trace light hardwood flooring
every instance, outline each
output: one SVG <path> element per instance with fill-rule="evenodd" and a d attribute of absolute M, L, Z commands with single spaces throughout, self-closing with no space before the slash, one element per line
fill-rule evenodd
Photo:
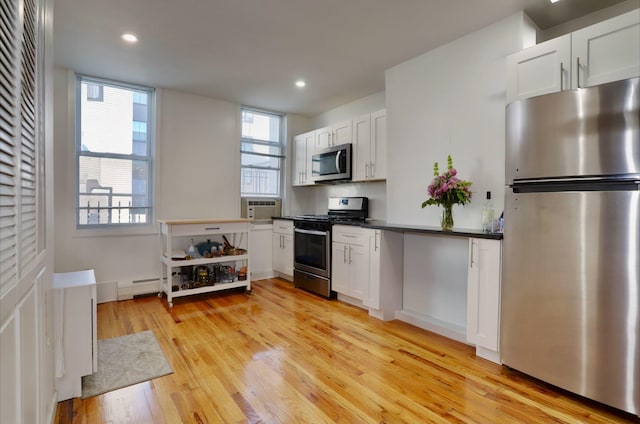
<path fill-rule="evenodd" d="M 98 337 L 103 339 L 149 330 L 153 330 L 174 370 L 173 374 L 84 400 L 78 398 L 59 403 L 55 423 L 334 423 L 605 423 L 640 422 L 634 417 L 568 393 L 475 356 L 474 348 L 398 321 L 384 322 L 368 316 L 367 312 L 339 301 L 328 301 L 294 288 L 282 279 L 254 281 L 252 294 L 236 291 L 175 299 L 173 309 L 168 309 L 165 298 L 150 297 L 98 305 Z"/>

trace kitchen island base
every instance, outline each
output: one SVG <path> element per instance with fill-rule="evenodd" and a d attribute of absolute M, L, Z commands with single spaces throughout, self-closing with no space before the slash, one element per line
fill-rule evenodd
<path fill-rule="evenodd" d="M 214 220 L 160 220 L 160 229 L 161 291 L 158 296 L 166 295 L 168 306 L 173 307 L 173 298 L 244 287 L 247 292 L 251 292 L 250 264 L 248 248 L 250 232 L 249 219 L 218 219 Z"/>

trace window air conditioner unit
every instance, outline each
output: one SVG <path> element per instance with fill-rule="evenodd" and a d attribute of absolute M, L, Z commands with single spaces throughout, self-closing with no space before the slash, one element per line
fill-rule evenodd
<path fill-rule="evenodd" d="M 272 218 L 281 216 L 281 199 L 259 199 L 241 198 L 241 217 L 257 220 L 271 220 Z"/>

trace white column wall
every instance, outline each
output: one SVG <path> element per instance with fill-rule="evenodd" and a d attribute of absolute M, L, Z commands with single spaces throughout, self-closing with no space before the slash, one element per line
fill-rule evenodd
<path fill-rule="evenodd" d="M 505 60 L 507 55 L 523 48 L 524 40 L 531 40 L 531 32 L 535 33 L 525 15 L 521 12 L 506 19 L 394 67 L 386 71 L 386 96 L 388 141 L 387 221 L 396 223 L 438 226 L 441 211 L 434 205 L 421 210 L 421 203 L 427 198 L 426 189 L 433 176 L 433 163 L 437 161 L 441 170 L 446 168 L 448 153 L 452 156 L 460 178 L 472 181 L 473 200 L 470 205 L 454 207 L 455 226 L 459 228 L 481 228 L 481 211 L 486 191 L 492 191 L 494 205 L 498 214 L 502 211 L 504 202 L 504 145 L 506 74 Z"/>

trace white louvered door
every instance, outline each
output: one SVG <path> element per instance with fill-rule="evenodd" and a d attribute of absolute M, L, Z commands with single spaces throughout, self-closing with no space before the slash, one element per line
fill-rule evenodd
<path fill-rule="evenodd" d="M 0 341 L 2 356 L 0 362 L 0 423 L 43 423 L 51 421 L 51 411 L 55 410 L 52 370 L 51 323 L 46 317 L 52 315 L 46 299 L 50 294 L 52 274 L 51 250 L 47 251 L 46 238 L 50 239 L 51 229 L 45 226 L 50 221 L 45 212 L 52 205 L 51 196 L 47 196 L 45 188 L 53 185 L 45 180 L 45 174 L 51 179 L 52 173 L 45 162 L 45 157 L 50 158 L 52 150 L 46 141 L 52 130 L 44 124 L 50 119 L 52 99 L 45 100 L 44 82 L 51 83 L 50 55 L 45 57 L 45 49 L 51 46 L 50 37 L 52 2 L 48 0 L 3 0 L 0 4 Z"/>

